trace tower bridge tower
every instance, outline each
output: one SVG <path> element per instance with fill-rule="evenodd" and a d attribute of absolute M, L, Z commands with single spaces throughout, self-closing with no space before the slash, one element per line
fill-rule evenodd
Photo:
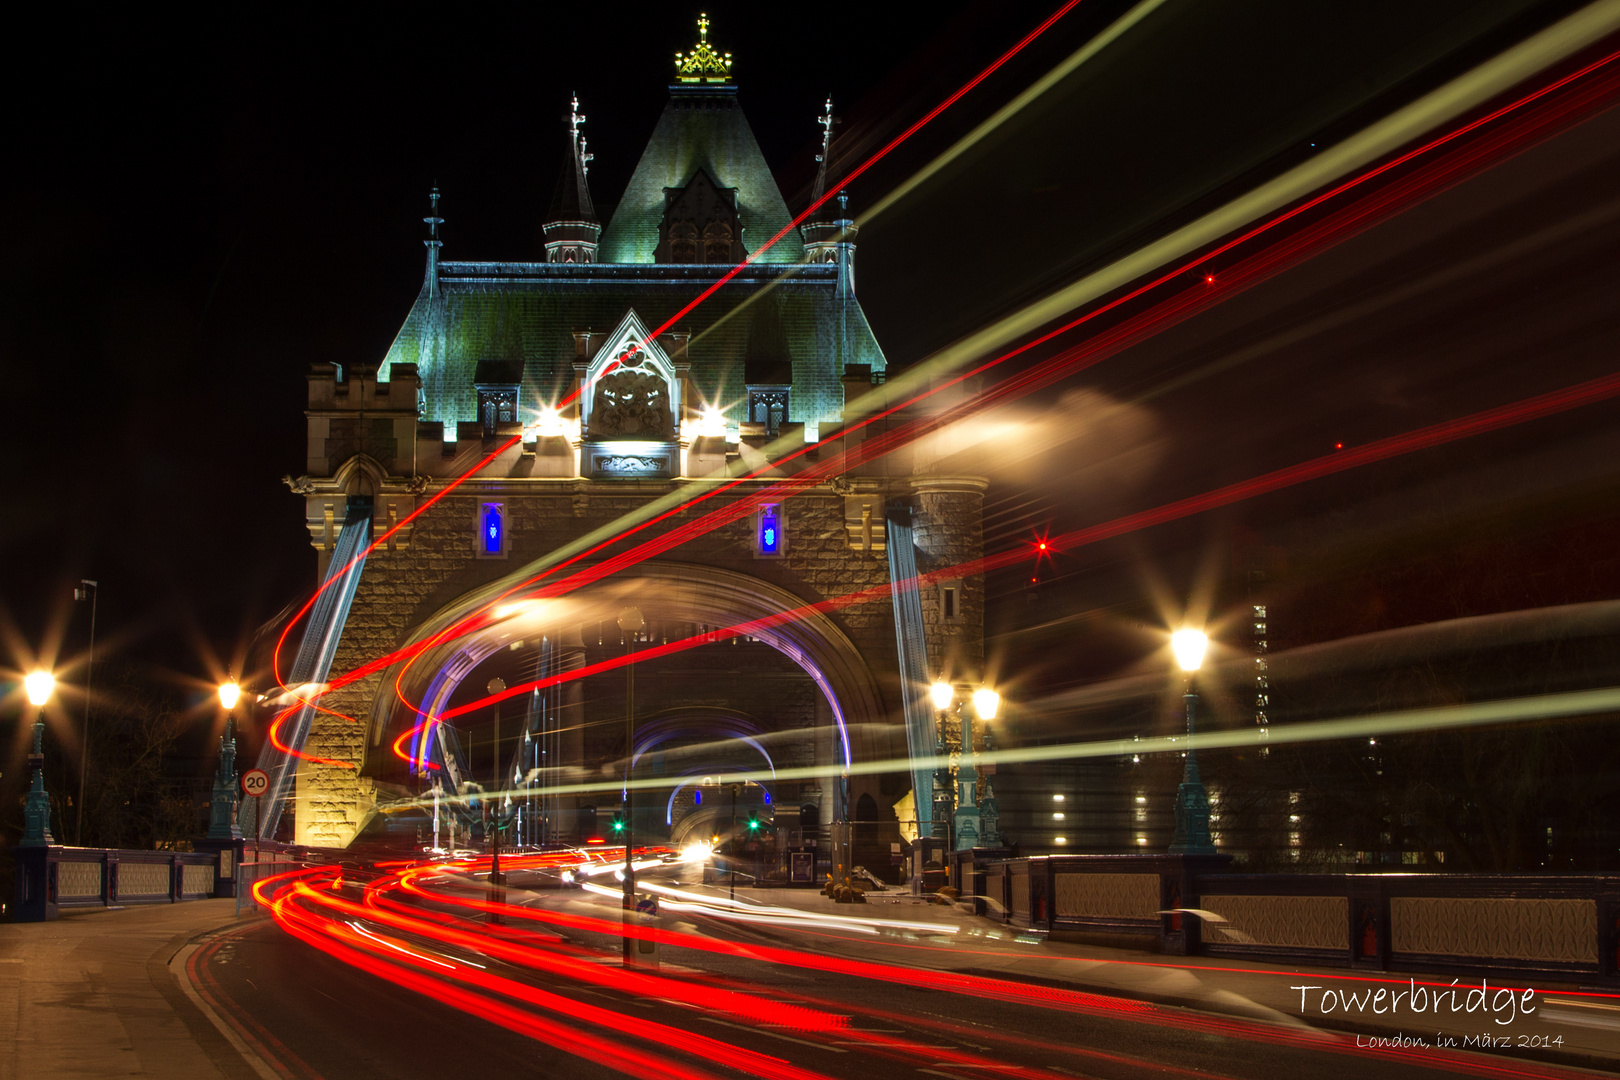
<path fill-rule="evenodd" d="M 367 539 L 390 537 L 350 570 L 338 595 L 306 630 L 304 678 L 319 684 L 401 650 L 414 654 L 332 691 L 282 733 L 301 753 L 260 759 L 279 772 L 297 841 L 343 846 L 368 826 L 379 804 L 421 796 L 451 772 L 481 787 L 599 781 L 625 766 L 670 780 L 669 798 L 637 799 L 637 835 L 677 835 L 717 813 L 702 780 L 732 770 L 817 765 L 820 778 L 761 785 L 778 810 L 810 807 L 805 823 L 857 820 L 855 861 L 886 869 L 889 840 L 916 823 L 897 819 L 917 773 L 848 774 L 850 763 L 933 752 L 929 681 L 982 675 L 983 585 L 976 574 L 918 585 L 905 579 L 979 557 L 981 479 L 937 473 L 937 436 L 900 447 L 881 459 L 856 464 L 845 451 L 911 418 L 906 413 L 842 434 L 883 407 L 887 362 L 853 291 L 854 228 L 842 203 L 765 248 L 793 219 L 739 105 L 731 58 L 709 44 L 705 19 L 698 47 L 679 55 L 668 102 L 606 227 L 590 199 L 584 113 L 574 97 L 540 259 L 530 263 L 459 261 L 440 241 L 441 206 L 435 190 L 424 285 L 383 358 L 310 372 L 306 474 L 295 480 L 322 575 L 340 575 Z M 618 805 L 615 792 L 549 797 L 525 838 L 581 842 L 595 826 L 590 809 Z M 417 705 L 438 717 L 482 696 L 495 676 L 509 686 L 583 670 L 590 673 L 445 720 L 443 737 L 412 734 Z M 718 526 L 601 573 L 613 555 L 729 509 Z M 622 656 L 703 634 L 711 643 L 635 663 L 634 701 L 627 702 Z M 466 617 L 517 596 L 532 602 L 447 637 Z M 829 101 L 817 191 L 825 191 L 833 125 Z M 625 634 L 615 616 L 631 604 L 645 615 L 645 628 Z M 736 275 L 690 312 L 674 316 L 730 271 Z M 931 798 L 916 799 L 927 832 Z"/>

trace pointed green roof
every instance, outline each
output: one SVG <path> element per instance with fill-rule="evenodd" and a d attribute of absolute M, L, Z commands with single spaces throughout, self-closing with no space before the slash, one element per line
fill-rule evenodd
<path fill-rule="evenodd" d="M 665 203 L 665 188 L 682 188 L 703 168 L 722 187 L 735 188 L 744 246 L 751 255 L 793 220 L 738 102 L 734 86 L 676 86 L 601 240 L 598 259 L 605 263 L 652 263 Z M 803 261 L 803 243 L 796 231 L 790 231 L 758 261 L 780 264 Z"/>

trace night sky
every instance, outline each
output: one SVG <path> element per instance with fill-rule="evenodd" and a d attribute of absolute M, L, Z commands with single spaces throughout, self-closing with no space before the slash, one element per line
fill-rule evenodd
<path fill-rule="evenodd" d="M 71 670 L 88 629 L 71 589 L 81 576 L 101 581 L 97 653 L 148 666 L 160 678 L 201 687 L 241 653 L 255 628 L 312 588 L 315 561 L 296 500 L 277 478 L 302 471 L 307 365 L 376 361 L 389 344 L 421 282 L 427 189 L 443 189 L 445 259 L 538 259 L 541 221 L 562 152 L 567 98 L 577 90 L 588 118 L 593 193 L 605 221 L 665 101 L 672 53 L 693 43 L 696 9 L 662 4 L 392 8 L 386 13 L 283 6 L 184 18 L 143 8 L 32 29 L 5 75 L 9 113 L 0 327 L 12 479 L 0 521 L 0 622 L 13 670 L 41 656 Z M 1291 0 L 1239 5 L 1173 0 L 1130 38 L 860 235 L 861 300 L 892 362 L 903 365 L 1300 160 L 1312 144 L 1364 124 L 1572 9 L 1570 3 L 1393 0 L 1306 11 Z M 871 152 L 1048 14 L 1047 2 L 887 4 L 869 11 L 709 3 L 713 43 L 734 53 L 742 103 L 791 207 L 806 203 L 822 98 L 835 96 L 844 156 Z M 1205 431 L 1201 392 L 1168 400 L 1140 418 L 1162 441 L 1130 484 L 1103 487 L 1106 504 L 1148 501 L 1299 454 L 1327 437 L 1319 411 L 1366 414 L 1379 394 L 1349 399 L 1345 379 L 1307 394 L 1312 361 L 1296 357 L 1252 383 L 1221 383 L 1230 400 L 1256 406 L 1219 466 L 1166 433 Z M 1129 7 L 1115 0 L 1088 0 L 1054 32 L 850 192 L 857 212 Z M 1041 524 L 1101 512 L 1080 481 L 1040 469 L 1010 472 L 988 532 L 994 544 L 1013 543 Z M 1174 355 L 1116 370 L 1098 392 L 1124 396 L 1230 334 L 1246 341 L 1300 296 L 1260 297 L 1239 326 L 1208 321 L 1185 331 Z M 1400 422 L 1428 422 L 1462 363 L 1441 369 Z M 1084 387 L 1065 386 L 1034 405 L 1061 412 Z M 1165 541 L 1184 563 L 1201 549 L 1195 532 Z M 1530 387 L 1510 378 L 1478 401 Z M 1025 608 L 1013 621 L 1049 621 Z"/>

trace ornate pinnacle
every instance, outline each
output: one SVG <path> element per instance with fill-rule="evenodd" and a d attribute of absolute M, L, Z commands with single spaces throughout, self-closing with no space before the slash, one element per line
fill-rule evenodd
<path fill-rule="evenodd" d="M 821 152 L 815 156 L 818 166 L 812 194 L 812 204 L 820 203 L 825 192 L 828 167 L 830 160 L 830 147 L 832 131 L 837 119 L 832 114 L 833 103 L 830 94 L 826 100 L 824 114 L 817 118 L 817 123 L 823 127 L 823 135 Z"/>
<path fill-rule="evenodd" d="M 682 83 L 716 82 L 728 82 L 732 62 L 731 53 L 718 53 L 707 41 L 708 20 L 706 14 L 700 14 L 698 22 L 700 40 L 689 53 L 675 53 L 677 76 Z"/>
<path fill-rule="evenodd" d="M 429 246 L 438 246 L 440 242 L 438 238 L 438 226 L 443 223 L 443 219 L 439 217 L 437 208 L 441 196 L 438 187 L 434 186 L 431 191 L 430 196 L 431 211 L 429 216 L 422 220 L 430 226 L 430 234 L 427 242 Z"/>
<path fill-rule="evenodd" d="M 572 135 L 577 138 L 580 134 L 580 127 L 586 120 L 586 116 L 579 112 L 579 100 L 575 91 L 571 101 L 571 115 L 569 119 Z"/>

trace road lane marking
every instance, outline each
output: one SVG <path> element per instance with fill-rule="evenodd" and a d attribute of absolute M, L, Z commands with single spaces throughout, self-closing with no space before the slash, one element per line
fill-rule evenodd
<path fill-rule="evenodd" d="M 197 949 L 197 945 L 187 944 L 170 961 L 170 969 L 181 989 L 192 1003 L 237 1051 L 245 1062 L 264 1080 L 284 1080 L 283 1076 L 271 1068 L 199 994 L 189 978 L 184 976 L 185 964 L 191 953 Z M 178 971 L 174 968 L 176 961 L 181 965 Z"/>
<path fill-rule="evenodd" d="M 703 1021 L 773 1038 L 819 1049 L 823 1049 L 838 1053 L 847 1053 L 848 1051 L 831 1044 L 813 1042 L 788 1036 L 775 1032 L 733 1023 L 706 1016 L 697 1018 Z"/>

